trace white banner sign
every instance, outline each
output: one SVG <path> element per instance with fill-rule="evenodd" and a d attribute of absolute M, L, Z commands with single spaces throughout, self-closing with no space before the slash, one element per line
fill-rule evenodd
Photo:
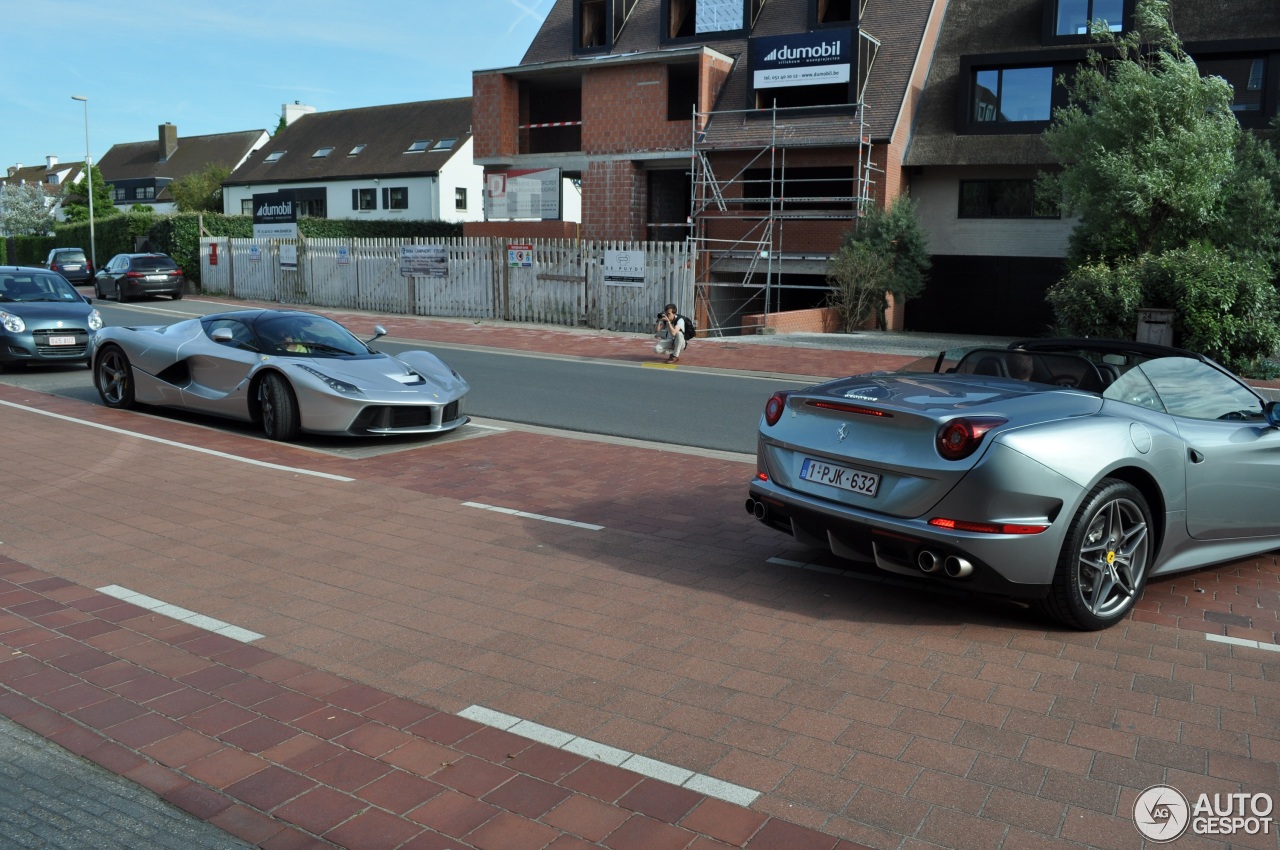
<path fill-rule="evenodd" d="M 484 200 L 486 220 L 522 219 L 557 220 L 561 218 L 561 174 L 559 169 L 514 169 L 506 171 L 486 173 Z"/>
<path fill-rule="evenodd" d="M 643 250 L 605 250 L 603 262 L 603 281 L 605 285 L 620 286 L 642 287 L 645 280 L 645 254 Z"/>
<path fill-rule="evenodd" d="M 446 245 L 405 245 L 400 247 L 400 276 L 448 277 L 448 259 Z"/>

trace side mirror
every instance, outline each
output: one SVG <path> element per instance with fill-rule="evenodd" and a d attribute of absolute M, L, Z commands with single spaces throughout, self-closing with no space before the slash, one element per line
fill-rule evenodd
<path fill-rule="evenodd" d="M 1265 403 L 1263 408 L 1264 416 L 1269 425 L 1276 428 L 1280 428 L 1280 402 L 1274 401 L 1269 401 Z"/>
<path fill-rule="evenodd" d="M 387 335 L 387 331 L 383 326 L 379 324 L 374 326 L 374 336 L 368 341 L 371 342 L 383 336 Z"/>
<path fill-rule="evenodd" d="M 234 337 L 232 331 L 228 328 L 216 328 L 211 334 L 211 338 L 214 342 L 223 343 L 228 343 L 233 341 Z"/>

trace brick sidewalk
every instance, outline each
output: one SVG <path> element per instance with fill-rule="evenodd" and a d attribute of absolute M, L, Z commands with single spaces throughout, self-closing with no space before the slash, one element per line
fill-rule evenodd
<path fill-rule="evenodd" d="M 740 504 L 746 463 L 700 462 L 686 502 L 653 498 L 651 450 L 513 432 L 354 461 L 165 419 L 0 386 L 0 420 L 9 459 L 0 523 L 0 644 L 0 712 L 146 786 L 241 837 L 270 848 L 308 846 L 467 848 L 717 848 L 1138 847 L 1131 802 L 1145 785 L 1168 781 L 1188 793 L 1280 788 L 1280 653 L 1205 640 L 1203 633 L 1251 635 L 1236 621 L 1130 622 L 1100 634 L 1059 633 L 1035 618 L 989 603 L 769 562 L 802 554 L 746 516 Z M 762 793 L 747 809 L 459 717 L 476 705 Z M 1235 616 L 1275 616 L 1280 569 L 1270 556 L 1180 578 L 1157 605 L 1187 610 L 1207 588 Z M 502 328 L 474 330 L 457 322 L 381 320 L 395 336 L 425 335 L 551 342 L 551 350 L 630 345 L 597 334 Z M 250 646 L 96 591 L 119 585 L 266 636 Z M 474 500 L 604 526 L 598 532 L 506 516 L 463 505 Z M 182 448 L 184 443 L 354 480 L 342 481 L 256 467 Z M 557 477 L 545 459 L 569 449 L 600 474 Z M 175 442 L 158 443 L 13 408 L 13 403 Z M 684 541 L 677 560 L 655 554 L 654 534 Z M 830 352 L 788 353 L 785 360 L 805 372 Z M 1178 846 L 1224 846 L 1186 838 Z"/>

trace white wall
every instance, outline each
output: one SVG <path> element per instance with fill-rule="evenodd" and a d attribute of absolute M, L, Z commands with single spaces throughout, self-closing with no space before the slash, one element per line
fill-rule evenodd
<path fill-rule="evenodd" d="M 433 220 L 439 217 L 439 188 L 434 175 L 343 181 L 291 182 L 265 185 L 224 187 L 223 210 L 228 215 L 241 215 L 242 200 L 251 200 L 254 194 L 271 193 L 291 189 L 309 189 L 322 187 L 326 189 L 327 217 L 331 219 L 418 220 Z M 408 189 L 408 209 L 388 210 L 382 207 L 382 188 L 403 187 Z M 352 208 L 352 189 L 374 189 L 378 209 L 370 210 L 356 210 Z M 476 194 L 480 191 L 481 183 L 477 181 Z M 453 195 L 451 191 L 449 201 L 452 206 Z"/>
<path fill-rule="evenodd" d="M 910 195 L 917 203 L 921 225 L 928 235 L 930 253 L 938 255 L 1066 257 L 1069 237 L 1077 218 L 1049 219 L 959 219 L 959 184 L 961 179 L 988 179 L 1033 178 L 1037 175 L 1030 169 L 985 167 L 926 167 L 923 174 L 911 176 Z"/>

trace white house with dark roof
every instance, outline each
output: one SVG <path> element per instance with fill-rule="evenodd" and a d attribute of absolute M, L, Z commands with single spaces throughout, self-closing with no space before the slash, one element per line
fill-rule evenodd
<path fill-rule="evenodd" d="M 285 117 L 290 123 L 235 171 L 223 185 L 224 213 L 251 214 L 253 195 L 292 190 L 301 218 L 474 221 L 483 219 L 483 169 L 472 162 L 471 97 L 319 112 L 285 106 Z"/>
<path fill-rule="evenodd" d="M 0 186 L 18 186 L 39 184 L 45 193 L 48 205 L 53 207 L 55 218 L 60 221 L 65 220 L 61 207 L 69 187 L 78 186 L 83 180 L 85 172 L 84 162 L 61 163 L 56 155 L 46 156 L 44 165 L 30 166 L 19 164 L 8 167 L 4 176 L 0 178 Z M 74 195 L 79 189 L 70 190 Z"/>
<path fill-rule="evenodd" d="M 268 142 L 271 138 L 265 129 L 196 136 L 179 137 L 176 125 L 165 123 L 159 125 L 157 141 L 114 144 L 96 164 L 104 180 L 113 187 L 113 199 L 116 207 L 126 211 L 136 204 L 150 205 L 157 213 L 172 212 L 176 208 L 166 188 L 175 180 L 202 172 L 212 163 L 234 171 L 256 150 Z"/>

